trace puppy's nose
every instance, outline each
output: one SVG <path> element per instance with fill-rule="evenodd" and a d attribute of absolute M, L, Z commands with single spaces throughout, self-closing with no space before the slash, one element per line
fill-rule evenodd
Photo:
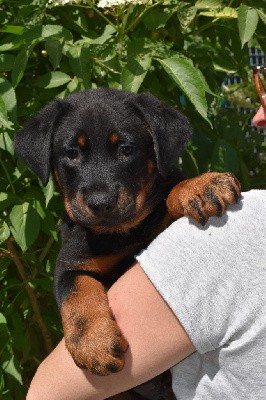
<path fill-rule="evenodd" d="M 116 202 L 114 198 L 106 193 L 99 192 L 93 194 L 89 196 L 87 203 L 88 206 L 94 214 L 96 216 L 105 216 L 109 213 L 115 208 Z"/>

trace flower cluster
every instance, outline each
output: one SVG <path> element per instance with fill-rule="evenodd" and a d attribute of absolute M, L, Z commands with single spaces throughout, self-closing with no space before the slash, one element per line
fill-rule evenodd
<path fill-rule="evenodd" d="M 101 8 L 110 8 L 116 6 L 120 6 L 130 4 L 142 4 L 146 5 L 151 3 L 151 0 L 100 0 L 98 4 L 98 7 Z"/>
<path fill-rule="evenodd" d="M 50 7 L 63 6 L 69 4 L 74 4 L 87 3 L 86 0 L 49 0 L 47 4 L 49 8 Z"/>
<path fill-rule="evenodd" d="M 111 8 L 116 6 L 120 6 L 132 4 L 138 4 L 147 5 L 153 2 L 151 1 L 153 0 L 100 0 L 98 4 L 99 9 L 100 8 Z M 63 5 L 72 4 L 87 4 L 89 3 L 85 0 L 49 0 L 47 4 L 48 7 L 65 6 Z"/>

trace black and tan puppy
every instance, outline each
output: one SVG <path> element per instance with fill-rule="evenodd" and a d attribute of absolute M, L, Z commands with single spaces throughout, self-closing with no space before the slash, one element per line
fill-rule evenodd
<path fill-rule="evenodd" d="M 227 205 L 236 202 L 240 195 L 240 183 L 230 174 L 208 173 L 194 179 L 184 181 L 183 173 L 173 166 L 191 135 L 191 127 L 184 116 L 149 94 L 137 94 L 107 89 L 97 89 L 82 92 L 48 104 L 39 114 L 25 124 L 24 128 L 16 134 L 15 143 L 16 152 L 46 185 L 51 171 L 63 197 L 66 212 L 62 226 L 62 246 L 57 261 L 55 276 L 55 294 L 61 313 L 66 345 L 76 364 L 100 375 L 105 375 L 120 370 L 123 366 L 125 352 L 128 346 L 115 321 L 107 301 L 106 290 L 134 261 L 134 255 L 144 248 L 174 219 L 185 214 L 204 224 L 210 215 L 221 215 Z"/>

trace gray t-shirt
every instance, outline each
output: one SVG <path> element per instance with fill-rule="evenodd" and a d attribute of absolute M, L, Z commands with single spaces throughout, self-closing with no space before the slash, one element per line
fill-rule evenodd
<path fill-rule="evenodd" d="M 177 399 L 183 400 L 244 400 L 266 400 L 266 191 L 253 190 L 243 194 L 240 202 L 236 205 L 228 207 L 227 213 L 221 218 L 212 217 L 204 228 L 187 218 L 182 218 L 175 222 L 152 242 L 148 249 L 142 252 L 137 258 L 144 271 L 171 308 L 185 329 L 197 351 L 172 369 L 173 389 Z"/>

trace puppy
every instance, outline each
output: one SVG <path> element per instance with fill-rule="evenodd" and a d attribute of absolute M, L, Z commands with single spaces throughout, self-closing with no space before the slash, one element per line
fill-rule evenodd
<path fill-rule="evenodd" d="M 65 214 L 61 228 L 62 246 L 57 260 L 55 274 L 55 295 L 61 314 L 66 346 L 77 365 L 99 375 L 104 375 L 121 370 L 124 364 L 124 354 L 129 346 L 117 325 L 107 301 L 106 291 L 127 269 L 134 261 L 134 255 L 144 248 L 175 219 L 187 214 L 203 225 L 209 216 L 222 214 L 228 204 L 236 203 L 240 195 L 240 185 L 233 175 L 226 173 L 207 173 L 193 179 L 185 180 L 183 173 L 174 166 L 176 161 L 192 134 L 191 126 L 184 115 L 147 93 L 135 94 L 123 91 L 99 88 L 74 94 L 63 100 L 54 100 L 24 125 L 15 138 L 15 151 L 46 185 L 51 172 L 64 200 Z"/>

